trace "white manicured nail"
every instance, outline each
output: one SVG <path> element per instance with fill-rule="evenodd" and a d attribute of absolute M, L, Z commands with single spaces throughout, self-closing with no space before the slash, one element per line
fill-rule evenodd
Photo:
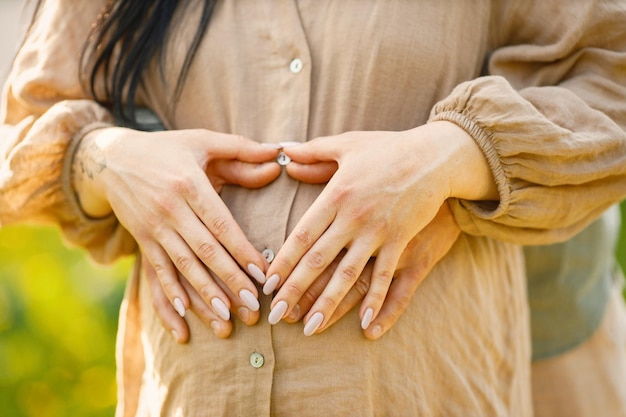
<path fill-rule="evenodd" d="M 279 145 L 283 148 L 287 148 L 297 146 L 302 144 L 301 142 L 291 141 L 286 141 L 284 142 L 279 142 Z"/>
<path fill-rule="evenodd" d="M 284 301 L 280 301 L 272 308 L 268 317 L 268 322 L 273 325 L 277 324 L 282 318 L 287 310 L 288 306 L 287 302 Z"/>
<path fill-rule="evenodd" d="M 229 320 L 230 318 L 230 313 L 227 306 L 226 305 L 222 300 L 216 297 L 211 300 L 211 304 L 216 313 L 224 320 Z"/>
<path fill-rule="evenodd" d="M 263 288 L 263 293 L 267 295 L 273 293 L 276 289 L 280 281 L 280 278 L 277 273 L 268 278 Z"/>
<path fill-rule="evenodd" d="M 368 328 L 372 320 L 373 314 L 373 309 L 371 308 L 367 308 L 364 314 L 361 323 L 362 330 Z"/>
<path fill-rule="evenodd" d="M 319 327 L 323 321 L 324 317 L 322 313 L 318 312 L 317 312 L 309 319 L 304 328 L 304 334 L 305 336 L 309 336 L 313 334 Z"/>
<path fill-rule="evenodd" d="M 264 284 L 266 280 L 265 274 L 263 272 L 258 266 L 252 263 L 248 264 L 248 271 L 251 276 L 258 282 L 261 284 Z"/>
<path fill-rule="evenodd" d="M 180 298 L 176 297 L 175 299 L 174 297 L 174 307 L 178 314 L 182 317 L 184 317 L 186 312 L 186 310 L 182 301 Z"/>
<path fill-rule="evenodd" d="M 268 147 L 274 149 L 280 149 L 283 147 L 280 144 L 276 143 L 262 143 L 263 146 Z"/>
<path fill-rule="evenodd" d="M 253 293 L 246 289 L 242 289 L 239 293 L 239 295 L 241 299 L 248 308 L 252 311 L 258 311 L 259 307 L 260 307 L 259 302 L 255 296 L 254 297 Z"/>

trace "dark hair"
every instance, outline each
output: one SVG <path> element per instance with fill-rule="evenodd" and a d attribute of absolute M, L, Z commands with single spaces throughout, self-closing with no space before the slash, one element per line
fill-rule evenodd
<path fill-rule="evenodd" d="M 146 69 L 153 58 L 157 58 L 162 67 L 163 50 L 168 31 L 171 27 L 174 13 L 179 3 L 188 3 L 192 0 L 111 0 L 105 9 L 98 15 L 91 35 L 86 41 L 81 60 L 81 76 L 88 90 L 99 103 L 110 108 L 115 117 L 122 126 L 142 128 L 136 117 L 135 100 L 136 92 Z M 199 24 L 180 71 L 175 89 L 174 102 L 178 99 L 185 79 L 194 56 L 206 31 L 215 4 L 215 0 L 204 0 L 202 12 Z M 104 92 L 96 92 L 96 82 L 100 76 L 104 79 Z"/>

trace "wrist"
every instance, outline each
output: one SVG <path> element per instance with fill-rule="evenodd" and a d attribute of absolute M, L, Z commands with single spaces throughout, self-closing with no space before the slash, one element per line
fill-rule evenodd
<path fill-rule="evenodd" d="M 71 162 L 72 170 L 72 186 L 82 209 L 88 217 L 99 218 L 105 217 L 111 214 L 112 210 L 107 198 L 104 184 L 102 180 L 102 175 L 107 166 L 104 149 L 105 145 L 102 140 L 104 132 L 114 128 L 101 128 L 90 131 L 82 137 Z"/>
<path fill-rule="evenodd" d="M 448 162 L 445 167 L 446 175 L 449 180 L 449 197 L 475 201 L 499 201 L 499 192 L 490 167 L 483 151 L 471 135 L 461 127 L 449 121 L 436 121 L 428 124 L 438 130 L 437 136 L 439 141 L 449 147 L 451 151 Z"/>

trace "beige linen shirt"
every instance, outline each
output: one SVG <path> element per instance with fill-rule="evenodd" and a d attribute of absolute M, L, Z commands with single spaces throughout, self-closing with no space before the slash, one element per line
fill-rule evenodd
<path fill-rule="evenodd" d="M 188 345 L 177 345 L 155 316 L 139 264 L 130 278 L 121 313 L 118 346 L 119 416 L 524 416 L 532 415 L 529 385 L 530 347 L 523 263 L 519 244 L 547 243 L 568 238 L 626 195 L 626 4 L 621 1 L 519 1 L 259 0 L 255 1 L 219 1 L 178 102 L 171 101 L 177 75 L 197 23 L 200 5 L 193 1 L 179 16 L 165 53 L 165 81 L 155 66 L 147 72 L 141 95 L 142 103 L 156 112 L 168 129 L 199 128 L 241 134 L 261 142 L 301 141 L 351 130 L 406 130 L 434 120 L 449 120 L 468 130 L 486 154 L 500 193 L 500 205 L 490 206 L 464 201 L 452 201 L 455 216 L 464 233 L 415 294 L 411 304 L 392 330 L 376 343 L 362 337 L 356 309 L 322 334 L 304 338 L 301 324 L 267 324 L 270 297 L 261 296 L 261 321 L 250 328 L 235 320 L 231 338 L 219 340 L 191 314 L 187 317 L 192 336 Z M 94 19 L 106 1 L 49 0 L 19 53 L 3 94 L 0 146 L 0 223 L 7 224 L 37 219 L 59 224 L 69 242 L 87 248 L 95 259 L 106 262 L 136 250 L 135 242 L 114 217 L 90 220 L 81 211 L 69 183 L 70 155 L 86 130 L 114 123 L 108 111 L 93 102 L 78 83 L 78 59 Z M 260 191 L 227 187 L 221 195 L 255 248 L 276 250 L 322 188 L 300 183 L 284 175 Z"/>

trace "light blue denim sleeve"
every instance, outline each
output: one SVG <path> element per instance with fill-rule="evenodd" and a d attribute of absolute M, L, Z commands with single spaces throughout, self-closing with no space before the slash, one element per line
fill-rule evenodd
<path fill-rule="evenodd" d="M 614 256 L 620 228 L 620 214 L 619 205 L 614 205 L 604 215 L 570 240 L 559 244 L 525 247 L 526 264 L 528 279 L 528 292 L 531 314 L 531 321 L 533 360 L 542 359 L 559 354 L 576 346 L 588 339 L 600 324 L 616 278 L 615 269 L 619 267 Z"/>

